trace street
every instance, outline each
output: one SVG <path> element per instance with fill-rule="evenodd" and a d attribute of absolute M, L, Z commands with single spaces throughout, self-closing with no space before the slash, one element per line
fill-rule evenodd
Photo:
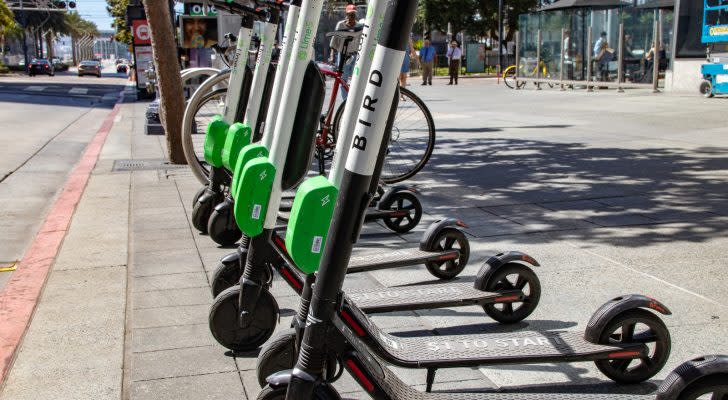
<path fill-rule="evenodd" d="M 0 234 L 0 267 L 11 265 L 22 257 L 45 217 L 47 210 L 64 183 L 70 170 L 77 162 L 86 145 L 117 100 L 126 82 L 125 74 L 117 74 L 114 67 L 106 67 L 101 78 L 89 76 L 77 77 L 75 70 L 56 73 L 55 77 L 43 76 L 17 76 L 0 78 L 0 122 L 3 127 L 0 137 L 0 146 L 5 152 L 0 159 L 0 224 L 3 228 Z M 13 273 L 4 271 L 0 276 L 0 290 Z"/>

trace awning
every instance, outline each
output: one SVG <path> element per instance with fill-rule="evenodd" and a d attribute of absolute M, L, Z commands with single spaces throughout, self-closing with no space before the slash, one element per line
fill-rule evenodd
<path fill-rule="evenodd" d="M 591 7 L 606 7 L 615 6 L 632 5 L 634 4 L 632 0 L 560 0 L 552 4 L 543 7 L 538 11 L 544 11 L 570 8 Z"/>

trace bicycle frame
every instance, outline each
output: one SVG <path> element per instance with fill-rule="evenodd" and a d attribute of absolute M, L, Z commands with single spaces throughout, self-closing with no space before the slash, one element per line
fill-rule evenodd
<path fill-rule="evenodd" d="M 329 132 L 334 114 L 334 110 L 336 103 L 336 101 L 340 88 L 348 92 L 349 90 L 349 86 L 347 82 L 343 80 L 343 68 L 340 66 L 335 69 L 320 68 L 320 71 L 325 77 L 334 79 L 333 87 L 326 113 L 322 125 L 320 135 L 317 136 L 316 141 L 316 147 L 322 149 L 333 149 L 335 146 L 335 142 L 327 143 Z M 318 65 L 322 68 L 322 63 Z M 328 66 L 328 64 L 323 65 Z"/>

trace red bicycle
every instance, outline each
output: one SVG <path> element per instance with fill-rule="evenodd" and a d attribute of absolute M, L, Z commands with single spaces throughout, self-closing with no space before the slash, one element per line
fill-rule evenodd
<path fill-rule="evenodd" d="M 390 184 L 403 181 L 412 177 L 424 167 L 431 156 L 435 143 L 435 127 L 430 111 L 419 97 L 407 89 L 399 87 L 400 99 L 393 125 L 387 153 L 382 171 L 381 180 L 386 183 Z M 318 63 L 319 68 L 324 77 L 333 79 L 329 102 L 321 117 L 321 125 L 316 139 L 317 157 L 319 165 L 319 173 L 323 174 L 328 167 L 333 156 L 339 129 L 346 101 L 338 102 L 338 94 L 340 90 L 349 91 L 349 84 L 343 80 L 343 74 L 347 59 L 342 56 L 337 64 Z M 345 36 L 342 53 L 346 54 L 349 43 L 353 40 L 353 36 Z"/>

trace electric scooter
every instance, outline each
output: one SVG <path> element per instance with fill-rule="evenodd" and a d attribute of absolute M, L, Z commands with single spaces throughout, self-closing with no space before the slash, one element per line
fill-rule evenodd
<path fill-rule="evenodd" d="M 276 374 L 267 380 L 278 399 L 285 392 L 285 399 L 338 398 L 333 389 L 326 381 L 325 366 L 331 354 L 342 358 L 348 370 L 369 380 L 366 389 L 377 398 L 397 398 L 399 393 L 382 390 L 372 382 L 386 375 L 381 368 L 377 369 L 373 361 L 375 355 L 392 364 L 403 367 L 428 369 L 428 387 L 437 369 L 499 364 L 593 361 L 605 375 L 620 383 L 641 382 L 655 375 L 665 364 L 670 352 L 670 334 L 663 322 L 653 311 L 670 315 L 669 309 L 656 300 L 638 295 L 620 296 L 604 304 L 592 317 L 584 335 L 566 332 L 531 332 L 505 335 L 499 334 L 459 335 L 401 338 L 380 331 L 342 290 L 343 283 L 352 248 L 360 233 L 366 204 L 373 194 L 371 184 L 378 179 L 376 166 L 383 158 L 382 143 L 386 143 L 386 124 L 391 124 L 391 112 L 396 105 L 396 83 L 417 7 L 416 0 L 394 0 L 388 2 L 388 8 L 364 94 L 371 102 L 362 101 L 352 143 L 365 139 L 368 144 L 352 148 L 349 153 L 331 224 L 323 243 L 318 239 L 323 254 L 313 288 L 302 297 L 301 304 L 309 303 L 305 327 L 297 327 L 302 334 L 296 365 L 293 370 Z M 302 185 L 294 201 L 294 210 L 286 236 L 286 247 L 308 246 L 320 233 L 297 223 L 296 208 L 310 199 L 307 182 Z M 303 271 L 312 274 L 319 267 L 308 264 Z M 245 313 L 240 313 L 240 319 L 248 318 Z M 254 253 L 251 246 L 248 262 Z M 327 187 L 322 183 L 314 182 L 319 187 Z"/>
<path fill-rule="evenodd" d="M 204 151 L 204 157 L 210 168 L 209 183 L 196 193 L 192 213 L 192 225 L 201 232 L 207 233 L 209 218 L 217 204 L 224 200 L 225 188 L 230 186 L 231 177 L 225 168 L 222 155 L 222 150 L 225 144 L 228 131 L 236 121 L 241 121 L 247 106 L 253 73 L 247 63 L 247 52 L 252 39 L 254 22 L 265 18 L 267 13 L 262 10 L 249 7 L 232 2 L 214 1 L 216 6 L 242 17 L 229 83 L 227 99 L 223 114 L 214 118 L 208 125 L 205 136 Z M 242 136 L 248 133 L 241 130 L 237 125 L 233 130 L 233 136 Z"/>
<path fill-rule="evenodd" d="M 358 293 L 365 309 L 370 312 L 384 312 L 477 304 L 483 306 L 487 313 L 502 322 L 517 322 L 528 316 L 536 307 L 540 293 L 540 285 L 533 271 L 523 263 L 538 265 L 532 258 L 520 253 L 508 253 L 493 258 L 485 266 L 474 287 L 465 283 L 451 283 L 420 289 L 397 288 L 362 290 Z M 256 290 L 247 291 L 237 286 L 220 293 L 210 311 L 210 327 L 214 337 L 223 345 L 231 349 L 241 351 L 257 347 L 267 339 L 275 326 L 279 309 L 268 289 L 272 276 L 271 267 L 279 272 L 292 288 L 298 292 L 305 286 L 303 280 L 294 267 L 303 269 L 301 262 L 307 263 L 305 249 L 288 248 L 275 229 L 269 228 L 265 238 L 257 242 L 256 254 L 258 261 L 251 262 L 249 255 L 241 282 L 247 282 Z M 460 272 L 467 261 L 469 249 L 465 235 L 457 229 L 449 226 L 454 220 L 445 220 L 432 225 L 419 249 L 400 250 L 383 255 L 375 264 L 362 259 L 349 265 L 349 272 L 359 272 L 424 263 L 433 274 L 444 279 L 452 278 Z M 273 170 L 264 158 L 257 161 L 264 166 L 252 172 L 241 171 L 243 163 L 251 164 L 242 155 L 236 167 L 233 192 L 236 197 L 236 218 L 246 234 L 254 229 L 265 230 L 258 221 L 263 213 L 261 204 L 274 197 L 256 186 L 261 178 L 270 180 Z M 328 219 L 311 207 L 311 213 L 293 207 L 294 224 L 299 223 L 298 215 L 308 214 L 309 227 L 327 224 Z M 213 278 L 213 290 L 223 283 L 232 286 L 239 277 L 239 272 L 232 270 L 228 273 L 216 272 Z M 316 203 L 334 205 L 335 195 L 322 200 L 309 197 Z M 300 146 L 291 145 L 287 159 L 304 159 L 289 153 L 297 153 Z M 246 220 L 240 214 L 248 215 L 247 210 L 240 211 L 247 201 L 254 218 Z M 303 171 L 310 160 L 309 158 L 296 167 Z M 368 65 L 363 61 L 357 65 L 358 70 L 368 69 Z M 292 167 L 287 161 L 283 173 L 284 178 Z M 239 314 L 245 315 L 246 323 L 241 323 Z M 328 181 L 322 176 L 310 181 Z M 356 94 L 356 80 L 351 93 Z M 299 140 L 306 144 L 313 138 Z M 303 129 L 292 129 L 296 132 L 308 132 Z M 508 283 L 509 276 L 516 284 Z M 463 243 L 457 248 L 453 247 L 457 243 Z M 278 145 L 285 146 L 280 140 Z"/>

